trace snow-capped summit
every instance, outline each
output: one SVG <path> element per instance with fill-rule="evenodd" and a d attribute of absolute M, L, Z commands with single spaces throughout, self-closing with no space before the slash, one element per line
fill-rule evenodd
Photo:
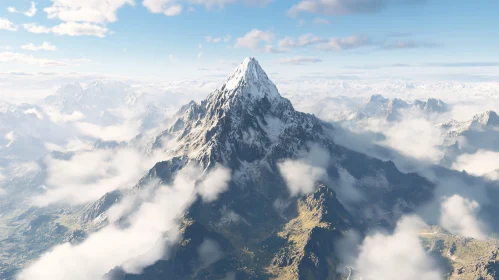
<path fill-rule="evenodd" d="M 448 105 L 444 102 L 442 100 L 433 98 L 429 98 L 427 101 L 415 100 L 414 102 L 414 106 L 418 109 L 425 112 L 432 113 L 443 113 L 448 111 Z"/>
<path fill-rule="evenodd" d="M 280 95 L 274 83 L 269 78 L 258 62 L 254 57 L 247 57 L 227 78 L 218 93 L 222 93 L 223 97 L 230 97 L 233 95 L 243 95 L 246 97 L 250 97 L 260 99 L 266 97 L 270 99 L 280 98 Z"/>
<path fill-rule="evenodd" d="M 473 119 L 474 122 L 477 122 L 483 125 L 488 126 L 499 126 L 499 117 L 496 112 L 490 110 L 481 114 L 475 115 Z"/>

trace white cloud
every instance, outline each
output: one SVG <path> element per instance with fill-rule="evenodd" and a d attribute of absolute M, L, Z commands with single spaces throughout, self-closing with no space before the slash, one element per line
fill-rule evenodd
<path fill-rule="evenodd" d="M 302 35 L 296 39 L 290 37 L 286 37 L 279 41 L 278 46 L 281 48 L 286 49 L 300 47 L 304 47 L 316 44 L 323 43 L 327 42 L 328 40 L 317 36 L 309 33 L 307 34 Z"/>
<path fill-rule="evenodd" d="M 0 168 L 0 197 L 6 194 L 7 193 L 5 189 L 1 187 L 3 186 L 3 183 L 5 181 L 6 177 L 2 174 L 2 170 L 4 169 Z"/>
<path fill-rule="evenodd" d="M 289 51 L 288 49 L 284 49 L 276 47 L 272 45 L 266 45 L 265 48 L 265 52 L 270 53 L 284 53 Z"/>
<path fill-rule="evenodd" d="M 66 22 L 53 27 L 51 29 L 53 33 L 57 35 L 80 36 L 96 36 L 102 38 L 106 36 L 109 31 L 106 27 L 101 26 L 89 23 Z"/>
<path fill-rule="evenodd" d="M 142 3 L 150 12 L 155 13 L 162 13 L 167 16 L 174 16 L 178 15 L 182 12 L 183 8 L 184 7 L 175 0 L 144 0 Z"/>
<path fill-rule="evenodd" d="M 147 171 L 157 162 L 165 159 L 165 156 L 158 154 L 146 156 L 139 151 L 133 149 L 123 148 L 112 150 L 102 150 L 98 149 L 89 151 L 82 151 L 77 153 L 67 160 L 55 158 L 49 155 L 43 160 L 47 166 L 47 172 L 46 191 L 42 194 L 33 198 L 32 203 L 38 206 L 45 206 L 53 204 L 68 204 L 73 205 L 85 203 L 97 200 L 106 193 L 118 189 L 123 189 L 132 188 Z"/>
<path fill-rule="evenodd" d="M 408 280 L 417 280 L 421 279 L 430 280 L 439 280 L 443 278 L 436 264 L 431 257 L 427 255 L 419 238 L 419 233 L 426 225 L 418 216 L 407 216 L 400 219 L 393 234 L 389 235 L 379 233 L 366 237 L 360 247 L 360 253 L 356 263 L 356 267 L 358 271 L 355 276 L 361 277 L 365 280 L 397 280 L 401 279 Z"/>
<path fill-rule="evenodd" d="M 7 11 L 10 13 L 17 13 L 18 12 L 17 9 L 11 6 L 7 8 Z"/>
<path fill-rule="evenodd" d="M 199 44 L 198 48 L 201 49 L 203 48 L 203 45 L 201 44 Z"/>
<path fill-rule="evenodd" d="M 210 9 L 217 6 L 220 8 L 224 8 L 226 6 L 224 5 L 235 3 L 239 1 L 237 0 L 188 0 L 188 2 L 192 4 L 203 5 L 207 8 Z M 273 1 L 271 0 L 245 0 L 248 4 L 264 6 Z"/>
<path fill-rule="evenodd" d="M 0 18 L 0 30 L 15 31 L 19 30 L 18 29 L 18 26 L 13 23 L 7 19 L 5 18 Z"/>
<path fill-rule="evenodd" d="M 86 117 L 84 114 L 78 111 L 74 111 L 73 113 L 69 115 L 63 114 L 58 111 L 54 110 L 45 110 L 45 112 L 49 117 L 49 119 L 53 122 L 57 123 L 61 123 L 74 122 L 82 120 Z"/>
<path fill-rule="evenodd" d="M 309 151 L 303 154 L 299 160 L 286 160 L 278 164 L 279 172 L 284 179 L 292 197 L 293 196 L 310 193 L 315 190 L 315 186 L 318 181 L 327 179 L 327 173 L 325 169 L 329 160 L 329 153 L 318 145 L 310 145 Z"/>
<path fill-rule="evenodd" d="M 477 216 L 480 206 L 477 201 L 466 199 L 459 195 L 456 194 L 449 197 L 444 198 L 441 205 L 440 225 L 453 234 L 482 240 L 486 238 L 485 228 L 485 224 L 478 220 Z"/>
<path fill-rule="evenodd" d="M 24 13 L 25 16 L 30 17 L 34 17 L 32 16 L 36 15 L 37 10 L 35 2 L 31 1 L 31 5 L 29 9 L 25 12 Z"/>
<path fill-rule="evenodd" d="M 262 31 L 257 29 L 253 29 L 242 37 L 236 39 L 236 43 L 234 47 L 237 48 L 248 48 L 254 50 L 260 49 L 263 42 L 270 42 L 274 40 L 275 36 L 272 32 L 268 31 Z"/>
<path fill-rule="evenodd" d="M 197 54 L 198 58 L 201 58 L 203 56 L 203 52 L 198 52 L 198 56 Z"/>
<path fill-rule="evenodd" d="M 212 170 L 206 175 L 206 179 L 199 185 L 198 190 L 204 202 L 211 202 L 216 200 L 219 194 L 227 190 L 229 186 L 228 183 L 230 181 L 231 175 L 230 170 L 222 167 L 217 167 Z"/>
<path fill-rule="evenodd" d="M 469 173 L 474 175 L 481 176 L 492 172 L 499 169 L 499 153 L 490 151 L 483 150 L 479 150 L 473 154 L 464 154 L 459 156 L 453 165 L 452 168 L 460 171 L 464 170 Z"/>
<path fill-rule="evenodd" d="M 21 54 L 23 53 L 5 52 L 0 52 L 0 62 L 13 62 L 30 64 L 34 65 L 49 66 L 68 66 L 68 64 L 61 61 L 57 61 L 44 58 L 38 58 L 31 55 Z"/>
<path fill-rule="evenodd" d="M 302 13 L 309 13 L 331 15 L 358 14 L 356 13 L 373 13 L 381 10 L 387 5 L 416 3 L 424 1 L 420 0 L 360 0 L 356 1 L 348 0 L 301 0 L 300 2 L 294 5 L 287 11 L 290 16 L 296 16 Z"/>
<path fill-rule="evenodd" d="M 125 218 L 131 224 L 123 229 L 113 223 L 95 233 L 91 234 L 82 244 L 74 245 L 67 243 L 57 246 L 42 255 L 39 259 L 22 271 L 18 276 L 19 280 L 42 279 L 64 280 L 69 279 L 81 280 L 98 279 L 117 266 L 121 266 L 126 272 L 138 274 L 145 267 L 152 264 L 164 256 L 168 249 L 178 238 L 178 218 L 192 202 L 196 195 L 194 187 L 196 174 L 186 171 L 179 173 L 171 186 L 161 186 L 153 191 L 153 195 L 148 198 L 138 201 L 138 209 Z"/>
<path fill-rule="evenodd" d="M 178 61 L 178 59 L 175 55 L 171 54 L 169 54 L 168 57 L 169 61 L 173 62 Z"/>
<path fill-rule="evenodd" d="M 322 60 L 318 58 L 314 57 L 306 57 L 299 56 L 295 57 L 285 58 L 279 60 L 278 62 L 281 64 L 287 64 L 300 65 L 313 63 L 317 63 L 322 62 Z"/>
<path fill-rule="evenodd" d="M 336 50 L 346 50 L 358 48 L 369 45 L 370 44 L 370 40 L 368 37 L 359 35 L 354 35 L 349 37 L 343 38 L 333 38 L 329 39 L 326 43 L 319 45 L 319 49 L 327 51 Z"/>
<path fill-rule="evenodd" d="M 313 166 L 301 161 L 293 161 L 289 160 L 278 164 L 279 170 L 282 176 L 283 176 L 290 191 L 291 196 L 294 196 L 302 194 L 307 194 L 313 192 L 315 188 L 315 183 L 326 175 L 325 169 Z"/>
<path fill-rule="evenodd" d="M 231 35 L 227 35 L 223 37 L 225 38 L 223 39 L 225 43 L 228 43 L 231 39 L 232 38 Z"/>
<path fill-rule="evenodd" d="M 96 36 L 102 38 L 106 36 L 110 32 L 106 27 L 99 25 L 88 23 L 65 22 L 55 26 L 51 27 L 47 27 L 43 26 L 33 23 L 24 24 L 23 27 L 29 32 L 37 34 L 43 34 L 52 33 L 57 35 L 80 36 Z"/>
<path fill-rule="evenodd" d="M 178 226 L 180 216 L 197 196 L 195 186 L 200 174 L 200 169 L 187 167 L 176 176 L 171 186 L 156 186 L 151 183 L 136 196 L 131 197 L 137 205 L 137 210 L 127 209 L 113 214 L 125 214 L 122 218 L 130 224 L 125 228 L 121 228 L 113 223 L 92 234 L 82 244 L 74 245 L 67 243 L 57 246 L 45 253 L 36 261 L 22 271 L 18 276 L 18 280 L 43 279 L 63 280 L 70 279 L 81 280 L 98 279 L 115 267 L 120 266 L 128 273 L 139 274 L 142 269 L 167 255 L 169 249 L 179 237 Z M 206 239 L 198 249 L 200 259 L 206 264 L 221 257 L 222 253 L 220 248 L 216 242 Z M 131 200 L 126 198 L 110 209 L 127 208 Z M 213 173 L 203 180 L 217 180 L 209 176 L 215 176 Z M 118 216 L 112 219 L 116 220 Z"/>
<path fill-rule="evenodd" d="M 46 34 L 51 32 L 51 29 L 47 27 L 39 25 L 35 23 L 30 23 L 26 24 L 23 24 L 24 29 L 28 31 L 29 32 L 37 34 Z"/>
<path fill-rule="evenodd" d="M 201 244 L 198 249 L 198 253 L 202 268 L 203 267 L 207 267 L 221 259 L 223 256 L 223 252 L 219 244 L 215 241 L 211 239 L 207 238 L 205 238 Z"/>
<path fill-rule="evenodd" d="M 127 4 L 134 5 L 134 0 L 108 0 L 104 1 L 98 0 L 88 0 L 84 1 L 78 0 L 52 0 L 52 6 L 48 7 L 44 9 L 50 19 L 58 18 L 62 21 L 71 22 L 96 23 L 115 22 L 117 19 L 116 14 L 118 9 Z"/>
<path fill-rule="evenodd" d="M 315 18 L 313 22 L 314 24 L 321 25 L 328 25 L 329 23 L 329 21 L 323 18 Z"/>
<path fill-rule="evenodd" d="M 105 126 L 100 126 L 95 124 L 83 122 L 78 122 L 80 123 L 76 123 L 76 127 L 84 134 L 105 141 L 126 141 L 131 139 L 139 134 L 139 128 L 138 124 L 132 122 L 119 125 Z"/>
<path fill-rule="evenodd" d="M 217 38 L 213 38 L 212 41 L 214 43 L 218 43 L 223 39 L 219 37 L 215 37 Z"/>
<path fill-rule="evenodd" d="M 25 50 L 37 51 L 41 50 L 50 51 L 56 51 L 57 49 L 57 47 L 47 42 L 43 42 L 40 46 L 39 44 L 38 46 L 32 43 L 26 44 L 27 45 L 22 45 L 21 48 Z"/>

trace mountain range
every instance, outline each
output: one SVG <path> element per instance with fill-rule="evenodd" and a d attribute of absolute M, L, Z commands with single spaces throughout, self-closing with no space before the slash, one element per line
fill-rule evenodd
<path fill-rule="evenodd" d="M 46 252 L 55 245 L 64 243 L 65 248 L 83 248 L 100 233 L 111 230 L 122 232 L 150 225 L 133 214 L 154 206 L 154 197 L 188 190 L 188 199 L 178 205 L 179 213 L 171 217 L 174 227 L 154 238 L 152 248 L 142 248 L 142 253 L 122 263 L 107 263 L 101 267 L 103 276 L 109 279 L 345 279 L 369 279 L 344 259 L 346 253 L 341 243 L 355 232 L 361 240 L 375 230 L 396 231 L 402 217 L 421 211 L 428 203 L 439 200 L 442 193 L 441 182 L 422 174 L 401 172 L 392 161 L 386 161 L 346 148 L 335 141 L 340 128 L 311 114 L 298 112 L 289 100 L 283 97 L 257 61 L 251 57 L 245 59 L 227 78 L 221 86 L 199 102 L 191 101 L 166 120 L 158 107 L 148 104 L 140 124 L 146 124 L 131 141 L 97 142 L 91 149 L 109 149 L 133 148 L 160 160 L 144 173 L 133 186 L 109 191 L 96 200 L 75 205 L 40 207 L 23 204 L 28 210 L 16 208 L 6 219 L 12 230 L 0 241 L 6 246 L 1 258 L 11 260 L 1 272 L 3 278 L 33 279 L 30 269 L 23 271 L 25 254 L 31 260 L 50 256 Z M 115 124 L 110 108 L 121 108 L 123 103 L 133 106 L 141 97 L 126 90 L 116 90 L 118 97 L 102 97 L 103 90 L 99 84 L 85 89 L 76 83 L 61 89 L 59 93 L 46 99 L 44 105 L 55 108 L 68 115 L 80 112 L 90 121 L 103 120 L 108 125 Z M 466 248 L 468 240 L 488 249 L 477 253 L 481 256 L 499 250 L 496 244 L 440 230 L 437 235 L 426 236 L 424 243 L 429 252 L 438 255 L 445 268 L 443 273 L 452 279 L 460 279 L 459 265 L 455 248 Z M 428 115 L 448 112 L 449 106 L 437 99 L 410 102 L 373 95 L 362 108 L 363 115 L 381 117 L 397 122 L 399 110 L 413 109 Z M 497 115 L 490 112 L 465 124 L 451 123 L 443 125 L 450 135 L 466 135 L 465 131 L 481 131 L 485 128 L 496 125 Z M 21 183 L 11 182 L 12 188 L 22 185 L 33 194 L 43 194 L 45 188 L 39 188 L 47 179 L 47 159 L 38 159 L 39 171 Z M 442 167 L 431 167 L 438 178 L 463 178 L 472 185 L 485 183 L 491 197 L 497 197 L 496 184 Z M 494 254 L 470 265 L 469 259 L 464 272 L 488 279 L 497 273 Z M 68 160 L 79 153 L 78 152 L 49 152 L 52 159 Z M 35 113 L 40 111 L 30 107 L 23 112 L 23 117 L 43 119 Z M 179 182 L 183 176 L 195 177 L 192 190 Z M 84 99 L 98 100 L 102 108 L 86 107 Z M 494 205 L 483 210 L 490 214 L 498 209 Z M 131 269 L 129 263 L 139 264 L 140 269 Z M 175 211 L 168 208 L 158 208 L 162 211 Z M 110 248 L 119 253 L 121 248 Z M 160 225 L 164 221 L 152 221 Z"/>

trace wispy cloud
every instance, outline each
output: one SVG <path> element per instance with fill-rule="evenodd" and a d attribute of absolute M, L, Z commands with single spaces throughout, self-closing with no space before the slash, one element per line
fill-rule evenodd
<path fill-rule="evenodd" d="M 56 51 L 57 49 L 57 47 L 48 42 L 44 42 L 40 45 L 35 45 L 34 43 L 30 43 L 25 45 L 22 45 L 21 48 L 25 50 L 36 51 L 42 50 L 49 51 Z"/>
<path fill-rule="evenodd" d="M 33 23 L 24 24 L 23 26 L 25 30 L 32 33 L 39 34 L 43 34 L 52 33 L 56 35 L 79 36 L 94 36 L 102 38 L 106 36 L 110 32 L 107 28 L 103 26 L 90 23 L 86 23 L 66 22 L 52 27 L 48 27 L 40 25 Z"/>
<path fill-rule="evenodd" d="M 306 64 L 317 63 L 322 62 L 322 60 L 318 58 L 314 57 L 306 57 L 298 56 L 296 57 L 284 58 L 279 60 L 278 62 L 281 64 L 303 65 Z"/>
<path fill-rule="evenodd" d="M 321 14 L 328 15 L 339 15 L 352 14 L 373 13 L 378 12 L 388 6 L 394 5 L 422 3 L 425 0 L 400 0 L 396 1 L 392 0 L 363 0 L 359 1 L 337 0 L 303 0 L 292 6 L 288 11 L 288 14 L 293 17 L 303 13 Z"/>
<path fill-rule="evenodd" d="M 267 43 L 274 40 L 275 36 L 272 32 L 268 31 L 264 31 L 257 29 L 253 29 L 242 37 L 236 39 L 236 44 L 233 46 L 236 48 L 246 48 L 254 50 L 261 50 L 263 49 L 262 45 L 265 41 Z"/>
<path fill-rule="evenodd" d="M 17 31 L 19 27 L 6 18 L 1 18 L 0 16 L 0 30 L 15 31 Z"/>
<path fill-rule="evenodd" d="M 53 60 L 45 58 L 41 58 L 35 57 L 31 55 L 27 55 L 22 53 L 10 52 L 0 52 L 0 62 L 13 62 L 30 64 L 34 65 L 49 66 L 68 66 L 69 64 L 61 61 Z"/>

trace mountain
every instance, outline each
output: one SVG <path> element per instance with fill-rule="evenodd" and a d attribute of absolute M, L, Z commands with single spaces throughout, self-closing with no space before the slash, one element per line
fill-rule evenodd
<path fill-rule="evenodd" d="M 404 110 L 413 110 L 418 113 L 429 114 L 436 114 L 448 112 L 449 106 L 443 101 L 438 99 L 430 98 L 425 101 L 420 100 L 416 100 L 412 102 L 405 101 L 399 98 L 386 98 L 379 94 L 376 94 L 371 96 L 369 100 L 360 108 L 358 115 L 362 117 L 375 118 L 381 118 L 390 121 L 399 121 L 403 116 Z"/>
<path fill-rule="evenodd" d="M 392 162 L 384 162 L 347 149 L 334 143 L 335 128 L 312 115 L 296 111 L 289 100 L 282 97 L 275 86 L 254 58 L 246 58 L 226 80 L 223 85 L 199 103 L 192 102 L 182 107 L 171 121 L 172 125 L 153 139 L 153 150 L 166 149 L 163 139 L 176 139 L 176 146 L 168 151 L 172 158 L 156 164 L 134 189 L 139 191 L 150 178 L 159 179 L 159 183 L 171 183 L 177 173 L 196 163 L 206 172 L 218 166 L 229 168 L 232 174 L 228 189 L 208 204 L 197 198 L 182 216 L 180 230 L 182 236 L 170 251 L 168 256 L 143 270 L 142 274 L 128 274 L 118 266 L 107 274 L 112 279 L 220 279 L 231 276 L 237 279 L 337 279 L 341 275 L 335 244 L 350 228 L 363 232 L 375 227 L 392 228 L 398 218 L 432 197 L 433 184 L 415 174 L 402 174 Z M 290 189 L 289 180 L 282 168 L 284 163 L 290 161 L 312 166 L 312 170 L 321 169 L 328 175 L 313 179 L 312 188 L 297 195 Z M 204 264 L 197 250 L 207 239 L 217 243 L 221 254 L 208 265 Z M 105 197 L 93 207 L 89 207 L 92 217 L 106 216 L 97 210 L 104 204 L 103 211 L 109 207 L 109 202 L 119 200 L 114 193 L 110 201 Z M 351 194 L 358 191 L 358 197 Z"/>
<path fill-rule="evenodd" d="M 473 154 L 480 150 L 499 152 L 499 118 L 496 112 L 492 111 L 487 111 L 483 113 L 477 114 L 470 120 L 461 122 L 453 120 L 447 123 L 443 123 L 436 125 L 442 130 L 443 140 L 443 144 L 445 148 L 445 155 L 441 163 L 443 166 L 451 166 L 456 159 L 458 157 L 463 154 Z"/>

